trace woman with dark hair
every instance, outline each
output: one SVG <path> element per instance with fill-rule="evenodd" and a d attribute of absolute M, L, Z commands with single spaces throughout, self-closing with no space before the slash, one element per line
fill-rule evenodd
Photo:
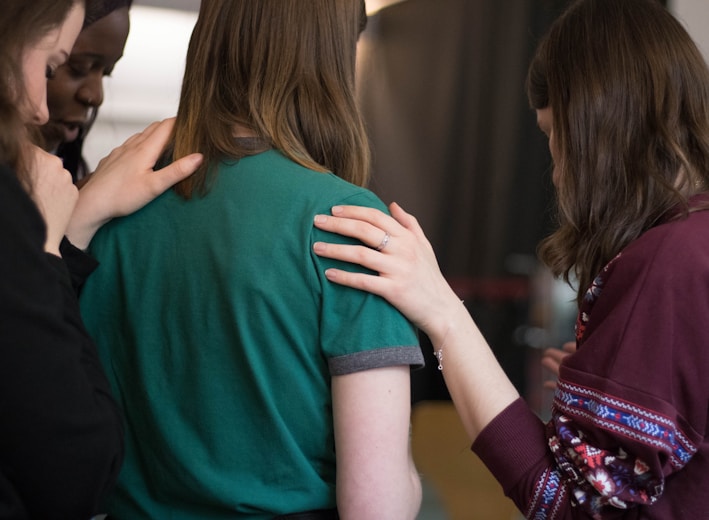
<path fill-rule="evenodd" d="M 325 274 L 331 281 L 383 295 L 431 337 L 436 358 L 459 414 L 478 454 L 527 518 L 705 518 L 708 510 L 709 440 L 709 387 L 706 383 L 709 362 L 709 72 L 701 54 L 683 27 L 656 0 L 579 0 L 572 3 L 540 43 L 529 70 L 527 90 L 540 127 L 548 135 L 557 195 L 559 228 L 540 245 L 540 257 L 556 276 L 578 280 L 576 350 L 561 361 L 550 422 L 543 424 L 517 394 L 468 313 L 442 276 L 431 247 L 414 218 L 393 204 L 392 216 L 359 207 L 335 207 L 331 216 L 317 216 L 316 227 L 358 238 L 373 247 L 387 237 L 387 246 L 379 251 L 360 246 L 319 243 L 314 246 L 317 255 L 355 262 L 381 273 L 377 276 L 332 268 Z"/>
<path fill-rule="evenodd" d="M 386 208 L 364 187 L 369 174 L 367 139 L 354 97 L 355 54 L 359 33 L 364 24 L 363 0 L 203 0 L 189 47 L 174 136 L 175 155 L 198 149 L 206 158 L 201 169 L 141 211 L 103 226 L 89 247 L 103 267 L 86 283 L 81 298 L 82 312 L 127 418 L 126 462 L 107 510 L 118 519 L 173 518 L 327 519 L 348 518 L 404 520 L 416 517 L 421 498 L 420 482 L 410 455 L 410 366 L 424 362 L 412 325 L 382 298 L 327 283 L 322 274 L 327 264 L 311 253 L 312 243 L 326 237 L 312 227 L 312 218 L 336 202 Z"/>
<path fill-rule="evenodd" d="M 129 31 L 129 10 L 133 0 L 94 0 L 87 13 L 84 25 L 75 43 L 68 60 L 53 73 L 48 83 L 47 92 L 50 121 L 41 128 L 45 149 L 53 152 L 63 160 L 64 167 L 71 173 L 75 182 L 84 178 L 90 171 L 82 154 L 84 141 L 95 120 L 99 108 L 104 100 L 103 81 L 106 76 L 110 76 L 116 64 L 122 57 Z"/>
<path fill-rule="evenodd" d="M 192 171 L 200 158 L 193 156 L 160 173 L 151 170 L 170 132 L 171 122 L 158 123 L 113 152 L 100 166 L 90 190 L 80 195 L 59 159 L 32 145 L 32 133 L 49 119 L 46 98 L 46 81 L 67 59 L 84 20 L 84 0 L 4 0 L 0 14 L 0 244 L 0 474 L 0 519 L 87 519 L 99 511 L 99 504 L 116 479 L 123 454 L 122 421 L 94 347 L 82 324 L 73 283 L 79 285 L 96 264 L 63 237 L 73 227 L 79 239 L 88 239 L 99 225 L 114 215 L 132 211 Z"/>

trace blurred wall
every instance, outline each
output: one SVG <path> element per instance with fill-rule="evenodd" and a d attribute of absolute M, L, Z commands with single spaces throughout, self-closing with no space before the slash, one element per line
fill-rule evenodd
<path fill-rule="evenodd" d="M 95 167 L 99 159 L 126 138 L 155 120 L 174 115 L 178 101 L 187 44 L 196 16 L 200 0 L 135 0 L 132 12 L 132 26 L 124 57 L 117 65 L 111 78 L 106 79 L 105 102 L 85 147 L 86 156 L 90 166 Z M 686 25 L 688 29 L 703 50 L 705 57 L 709 57 L 709 0 L 669 0 L 669 7 Z M 376 0 L 385 3 L 390 3 L 395 0 Z"/>
<path fill-rule="evenodd" d="M 675 16 L 682 21 L 687 29 L 703 52 L 705 60 L 709 61 L 709 1 L 705 0 L 669 0 L 668 6 Z"/>
<path fill-rule="evenodd" d="M 178 104 L 187 47 L 197 15 L 194 11 L 150 7 L 136 5 L 131 8 L 131 28 L 123 57 L 117 64 L 111 76 L 104 79 L 104 101 L 94 125 L 86 140 L 84 151 L 89 167 L 94 168 L 100 159 L 131 135 L 141 130 L 151 122 L 175 115 Z"/>

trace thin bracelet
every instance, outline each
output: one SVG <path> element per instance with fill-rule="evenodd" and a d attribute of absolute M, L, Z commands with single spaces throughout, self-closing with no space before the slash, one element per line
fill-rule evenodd
<path fill-rule="evenodd" d="M 444 356 L 443 351 L 448 335 L 450 331 L 450 327 L 446 332 L 439 348 L 432 353 L 437 360 L 438 364 L 437 369 L 441 372 L 443 369 L 442 361 Z"/>
<path fill-rule="evenodd" d="M 433 351 L 433 355 L 437 360 L 438 364 L 437 368 L 440 372 L 444 369 L 442 363 L 444 355 L 443 352 L 443 348 L 446 342 L 448 335 L 450 331 L 450 327 L 444 336 L 443 340 L 439 349 Z M 465 301 L 461 299 L 460 301 L 463 305 Z"/>
<path fill-rule="evenodd" d="M 443 349 L 441 346 L 441 348 L 433 352 L 434 357 L 437 359 L 438 363 L 437 369 L 440 371 L 444 370 L 443 369 L 442 363 L 443 357 Z"/>

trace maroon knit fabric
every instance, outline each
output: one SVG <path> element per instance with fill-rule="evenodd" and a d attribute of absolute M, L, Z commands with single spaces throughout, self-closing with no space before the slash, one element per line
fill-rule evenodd
<path fill-rule="evenodd" d="M 621 518 L 628 519 L 709 518 L 709 442 L 707 438 L 709 405 L 709 216 L 709 211 L 696 211 L 686 219 L 657 225 L 628 246 L 598 275 L 580 307 L 577 329 L 578 351 L 563 362 L 550 422 L 544 426 L 521 400 L 508 407 L 479 436 L 472 447 L 502 484 L 505 491 L 528 518 L 548 519 L 571 518 Z"/>

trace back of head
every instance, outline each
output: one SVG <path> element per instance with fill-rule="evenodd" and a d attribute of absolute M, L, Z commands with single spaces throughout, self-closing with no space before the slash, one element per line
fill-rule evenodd
<path fill-rule="evenodd" d="M 19 111 L 24 99 L 24 88 L 22 72 L 22 56 L 25 49 L 41 40 L 47 33 L 61 24 L 73 6 L 78 2 L 85 3 L 81 0 L 4 0 L 0 12 L 0 122 L 0 163 L 8 165 L 21 173 L 21 148 L 26 131 L 22 116 Z"/>
<path fill-rule="evenodd" d="M 189 197 L 193 190 L 203 191 L 208 188 L 207 167 L 223 157 L 238 157 L 248 154 L 234 138 L 235 126 L 246 128 L 268 146 L 274 147 L 296 162 L 319 171 L 330 171 L 351 182 L 364 185 L 368 179 L 369 160 L 367 139 L 354 96 L 354 77 L 357 39 L 362 28 L 364 12 L 362 0 L 203 0 L 189 46 L 175 133 L 175 157 L 196 151 L 205 153 L 205 167 L 178 187 L 178 192 Z"/>
<path fill-rule="evenodd" d="M 656 0 L 578 0 L 555 22 L 539 46 L 529 70 L 527 87 L 530 102 L 534 108 L 552 107 L 557 185 L 561 225 L 559 230 L 542 244 L 539 253 L 555 274 L 567 275 L 574 268 L 581 293 L 601 268 L 626 245 L 652 226 L 673 207 L 687 205 L 687 198 L 709 186 L 709 72 L 700 52 L 681 24 Z"/>

